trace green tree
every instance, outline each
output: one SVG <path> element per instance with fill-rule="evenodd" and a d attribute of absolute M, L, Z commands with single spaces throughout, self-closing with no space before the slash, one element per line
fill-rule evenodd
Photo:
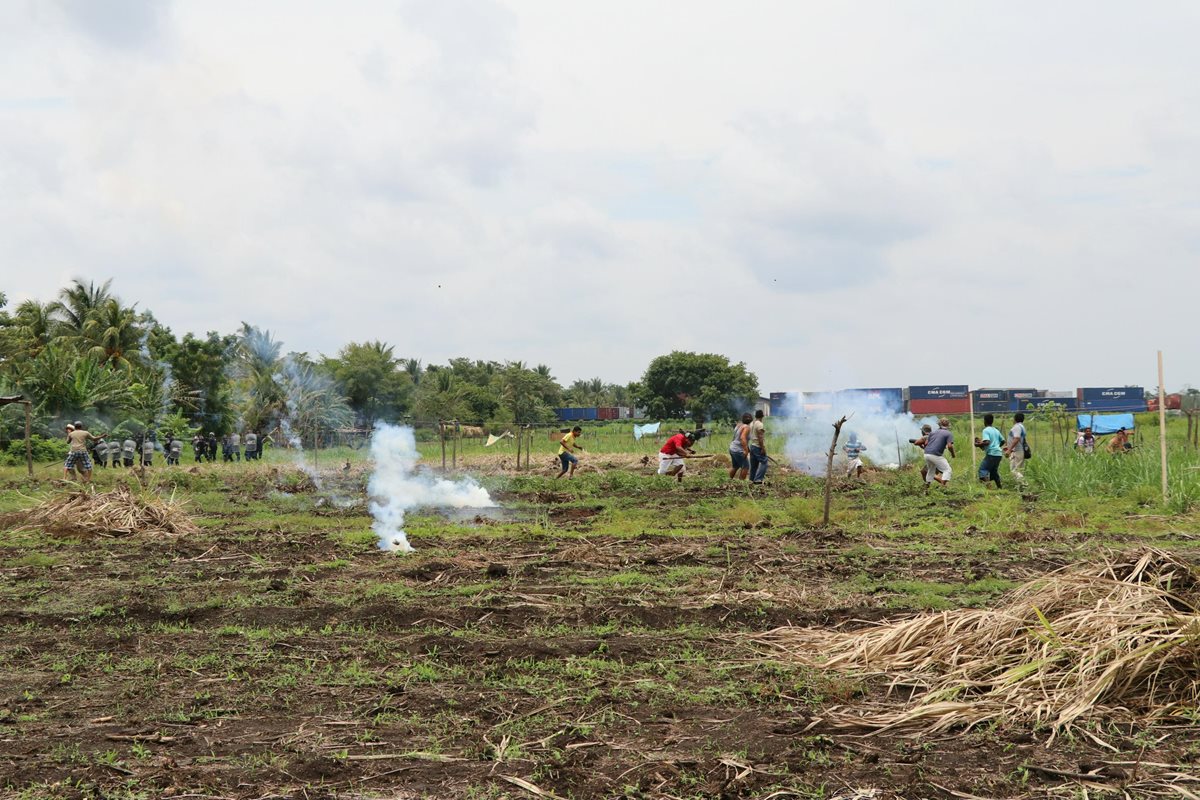
<path fill-rule="evenodd" d="M 109 298 L 92 310 L 84 320 L 79 340 L 82 350 L 105 366 L 130 370 L 137 359 L 144 334 L 138 322 L 138 316 L 133 307 L 123 307 L 117 299 Z"/>
<path fill-rule="evenodd" d="M 192 422 L 205 430 L 226 431 L 233 428 L 232 387 L 230 372 L 238 339 L 232 335 L 222 336 L 210 331 L 203 339 L 189 333 L 176 343 L 173 336 L 167 342 L 161 333 L 152 332 L 150 338 L 150 352 L 159 352 L 172 369 L 173 384 L 172 397 L 176 408 L 186 412 Z"/>
<path fill-rule="evenodd" d="M 397 416 L 406 412 L 411 405 L 412 381 L 408 372 L 401 369 L 392 346 L 379 341 L 348 344 L 340 350 L 337 357 L 324 359 L 322 367 L 340 385 L 359 424 L 364 427 L 371 427 L 382 415 Z"/>
<path fill-rule="evenodd" d="M 110 289 L 111 279 L 98 286 L 93 282 L 84 283 L 81 279 L 74 279 L 71 285 L 59 291 L 59 299 L 51 304 L 50 309 L 54 318 L 59 325 L 59 334 L 77 339 L 83 338 L 85 334 L 85 327 L 88 321 L 108 300 L 113 299 Z"/>
<path fill-rule="evenodd" d="M 634 397 L 638 405 L 644 406 L 651 417 L 672 418 L 690 416 L 698 422 L 716 418 L 730 418 L 753 406 L 758 396 L 757 376 L 747 370 L 744 363 L 731 364 L 728 358 L 722 355 L 676 351 L 653 359 L 634 391 Z"/>
<path fill-rule="evenodd" d="M 54 337 L 55 322 L 51 312 L 51 306 L 34 300 L 26 300 L 18 305 L 12 314 L 6 314 L 0 321 L 0 361 L 7 371 L 30 359 L 35 358 Z"/>
<path fill-rule="evenodd" d="M 554 419 L 552 405 L 561 401 L 561 390 L 551 378 L 538 369 L 528 369 L 520 362 L 511 362 L 497 375 L 497 380 L 502 406 L 511 420 L 518 423 L 525 423 L 549 421 Z"/>

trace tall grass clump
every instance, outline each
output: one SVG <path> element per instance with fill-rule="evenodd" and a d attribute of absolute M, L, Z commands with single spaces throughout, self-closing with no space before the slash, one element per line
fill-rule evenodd
<path fill-rule="evenodd" d="M 1126 453 L 1112 454 L 1098 450 L 1090 455 L 1076 452 L 1051 449 L 1037 453 L 1034 459 L 1026 463 L 1025 474 L 1033 490 L 1051 499 L 1074 499 L 1099 496 L 1127 497 L 1142 505 L 1148 497 L 1159 497 L 1161 490 L 1160 455 L 1157 448 L 1147 445 Z M 1176 447 L 1168 450 L 1168 481 L 1172 496 L 1172 506 L 1185 511 L 1195 507 L 1200 495 L 1200 453 L 1190 448 Z"/>
<path fill-rule="evenodd" d="M 887 680 L 889 686 L 917 690 L 903 707 L 882 703 L 829 711 L 834 722 L 848 727 L 921 729 L 929 733 L 990 723 L 1021 723 L 1059 733 L 1087 720 L 1140 721 L 1193 719 L 1200 696 L 1200 578 L 1190 566 L 1161 551 L 1149 550 L 1140 554 L 1111 558 L 1102 563 L 1064 568 L 1017 588 L 992 610 L 957 609 L 849 632 L 786 627 L 749 637 L 752 642 L 782 653 L 801 664 Z"/>

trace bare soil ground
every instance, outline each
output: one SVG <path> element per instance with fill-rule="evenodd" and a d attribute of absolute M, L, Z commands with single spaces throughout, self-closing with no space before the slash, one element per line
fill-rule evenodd
<path fill-rule="evenodd" d="M 393 797 L 722 797 L 988 797 L 1137 795 L 1156 774 L 1200 772 L 1200 748 L 1193 727 L 1138 729 L 1096 723 L 1095 736 L 1066 737 L 1047 747 L 1047 731 L 993 727 L 931 738 L 898 734 L 856 735 L 825 724 L 822 710 L 879 696 L 887 687 L 781 663 L 747 645 L 739 634 L 788 624 L 851 627 L 922 612 L 931 591 L 950 604 L 985 603 L 1005 586 L 1082 557 L 1089 545 L 1075 536 L 934 536 L 915 541 L 688 515 L 687 504 L 726 502 L 731 490 L 716 483 L 678 488 L 665 483 L 619 505 L 597 493 L 546 481 L 501 495 L 515 513 L 453 518 L 421 514 L 410 527 L 417 553 L 397 555 L 376 550 L 362 509 L 325 513 L 303 483 L 272 506 L 278 485 L 228 484 L 198 492 L 196 515 L 203 531 L 193 536 L 79 540 L 7 533 L 0 557 L 0 795 L 15 797 Z"/>

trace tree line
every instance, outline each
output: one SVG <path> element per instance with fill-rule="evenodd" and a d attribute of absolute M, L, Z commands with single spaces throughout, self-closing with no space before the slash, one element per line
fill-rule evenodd
<path fill-rule="evenodd" d="M 758 380 L 744 367 L 718 355 L 676 352 L 653 359 L 641 381 L 621 386 L 595 378 L 560 385 L 547 365 L 458 358 L 443 364 L 423 364 L 420 358 L 398 354 L 394 345 L 380 341 L 350 342 L 332 356 L 290 352 L 269 332 L 244 321 L 236 332 L 176 335 L 147 309 L 123 301 L 107 281 L 98 283 L 76 279 L 49 301 L 26 300 L 11 308 L 0 292 L 0 396 L 23 395 L 32 401 L 39 435 L 55 438 L 65 423 L 79 417 L 100 428 L 134 434 L 163 429 L 182 437 L 196 431 L 275 430 L 302 440 L 330 430 L 371 427 L 376 421 L 456 419 L 473 423 L 535 423 L 555 420 L 554 408 L 566 406 L 636 406 L 659 418 L 730 416 L 754 403 Z M 0 447 L 23 435 L 23 412 L 10 405 L 0 411 Z"/>

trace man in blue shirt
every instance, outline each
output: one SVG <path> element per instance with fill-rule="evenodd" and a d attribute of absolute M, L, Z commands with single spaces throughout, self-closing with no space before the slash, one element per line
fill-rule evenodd
<path fill-rule="evenodd" d="M 1001 480 L 999 472 L 999 466 L 1003 457 L 1003 436 L 994 425 L 994 415 L 989 413 L 984 416 L 985 427 L 980 437 L 975 440 L 975 446 L 984 450 L 984 456 L 979 466 L 978 475 L 980 481 L 986 485 L 989 480 L 994 481 L 997 489 L 1001 488 Z"/>
<path fill-rule="evenodd" d="M 944 452 L 949 449 L 951 457 L 956 457 L 953 434 L 949 429 L 949 420 L 943 417 L 938 420 L 939 428 L 927 436 L 924 451 L 924 458 L 926 462 L 926 492 L 934 480 L 944 487 L 948 485 L 952 472 L 950 462 L 943 456 Z"/>

